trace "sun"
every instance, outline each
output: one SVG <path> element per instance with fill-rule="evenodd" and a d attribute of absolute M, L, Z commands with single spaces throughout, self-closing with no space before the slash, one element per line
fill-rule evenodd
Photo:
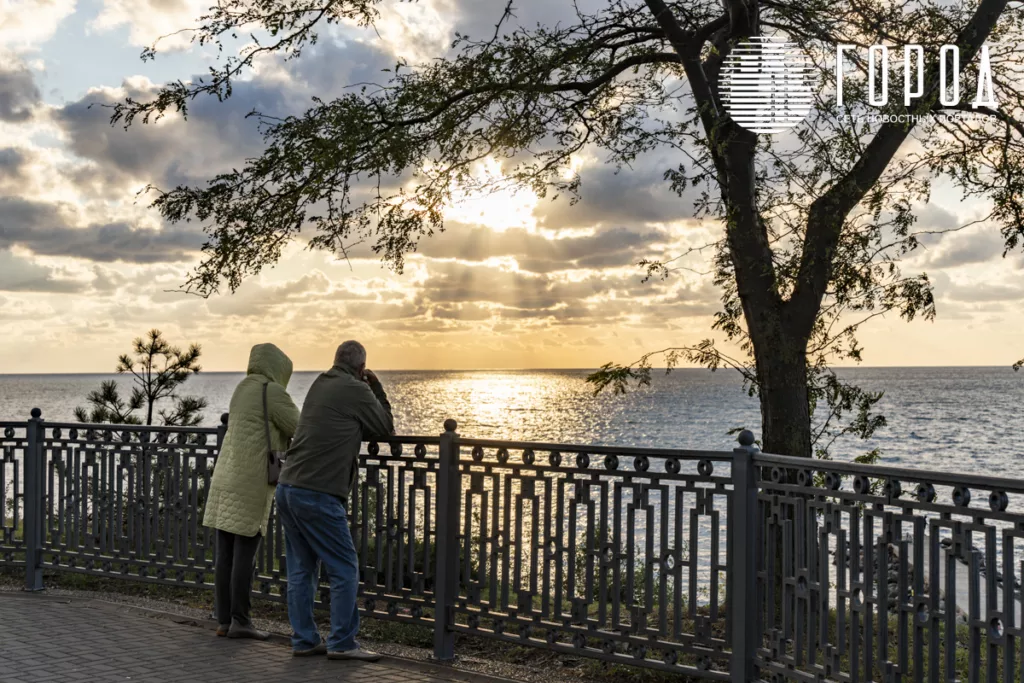
<path fill-rule="evenodd" d="M 454 192 L 451 200 L 444 210 L 444 220 L 487 227 L 500 233 L 512 228 L 523 228 L 531 232 L 537 230 L 537 221 L 534 211 L 539 202 L 538 196 L 530 188 L 513 186 L 503 171 L 500 161 L 489 158 L 478 163 L 472 173 L 475 183 L 492 187 L 497 186 L 495 190 L 480 191 L 473 188 L 460 188 Z"/>

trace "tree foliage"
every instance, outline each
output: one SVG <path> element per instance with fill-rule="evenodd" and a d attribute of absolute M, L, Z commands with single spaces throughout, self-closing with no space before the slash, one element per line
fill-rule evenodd
<path fill-rule="evenodd" d="M 725 229 L 715 245 L 715 281 L 724 294 L 713 328 L 740 347 L 741 358 L 729 359 L 711 341 L 667 351 L 669 366 L 681 360 L 738 368 L 761 403 L 766 448 L 808 456 L 847 432 L 867 437 L 884 421 L 871 411 L 881 396 L 847 385 L 828 366 L 862 359 L 856 333 L 867 320 L 884 315 L 931 319 L 936 313 L 931 284 L 925 273 L 903 274 L 899 263 L 937 228 L 918 221 L 937 186 L 985 208 L 962 227 L 982 223 L 1001 231 L 1009 251 L 1024 239 L 1024 15 L 1008 0 L 951 3 L 934 0 L 609 0 L 576 7 L 574 21 L 526 27 L 515 24 L 513 3 L 507 3 L 492 35 L 456 35 L 448 55 L 424 65 L 396 64 L 380 83 L 365 84 L 331 101 L 316 99 L 304 114 L 278 119 L 257 114 L 267 144 L 263 154 L 201 186 L 159 190 L 154 204 L 169 221 L 199 220 L 209 238 L 185 289 L 205 296 L 238 285 L 278 260 L 283 246 L 310 228 L 309 247 L 344 254 L 346 244 L 366 240 L 383 260 L 398 271 L 419 240 L 443 229 L 443 209 L 457 194 L 528 186 L 541 197 L 567 194 L 575 202 L 584 188 L 574 160 L 591 153 L 621 170 L 658 155 L 675 157 L 664 170 L 665 182 L 680 195 L 680 216 L 718 221 Z M 344 19 L 369 26 L 376 17 L 377 0 L 223 0 L 201 22 L 194 40 L 212 45 L 248 26 L 263 27 L 272 38 L 224 61 L 200 82 L 169 84 L 150 102 L 126 101 L 115 106 L 113 122 L 152 121 L 202 95 L 230 96 L 231 85 L 262 53 L 294 58 L 317 39 L 317 26 Z M 726 113 L 718 82 L 724 64 L 738 42 L 759 33 L 781 35 L 797 43 L 812 59 L 820 86 L 808 121 L 786 137 L 759 136 L 739 127 Z M 888 105 L 876 109 L 867 102 L 867 46 L 883 42 L 898 56 L 908 43 L 925 47 L 925 94 L 904 106 L 902 60 L 894 59 Z M 940 103 L 940 47 L 958 45 L 960 82 L 965 104 L 949 106 Z M 969 107 L 978 82 L 973 66 L 988 42 L 999 108 Z M 648 380 L 652 353 L 630 366 L 608 365 L 594 379 L 598 388 Z M 837 105 L 834 45 L 855 45 L 842 106 Z M 644 260 L 648 275 L 670 276 L 676 260 L 671 256 Z M 490 158 L 506 161 L 503 175 L 480 178 L 474 163 Z M 975 116 L 962 119 L 935 116 L 964 110 Z"/>
<path fill-rule="evenodd" d="M 151 329 L 146 336 L 134 339 L 132 353 L 120 355 L 116 368 L 117 374 L 132 374 L 133 386 L 131 396 L 126 400 L 121 397 L 116 380 L 103 381 L 100 388 L 89 393 L 86 399 L 90 407 L 77 407 L 74 414 L 80 422 L 121 424 L 152 425 L 157 405 L 167 401 L 173 402 L 171 409 L 159 408 L 158 416 L 164 426 L 195 426 L 201 424 L 207 404 L 206 398 L 179 395 L 178 390 L 191 376 L 200 372 L 201 347 L 196 343 L 183 350 L 168 343 L 159 330 Z"/>

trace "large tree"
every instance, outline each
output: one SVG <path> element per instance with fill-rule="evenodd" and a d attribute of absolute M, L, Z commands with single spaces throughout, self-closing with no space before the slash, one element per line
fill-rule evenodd
<path fill-rule="evenodd" d="M 1024 231 L 1024 123 L 1021 68 L 1024 15 L 1007 0 L 684 0 L 595 0 L 577 8 L 572 22 L 525 27 L 517 24 L 513 5 L 494 8 L 498 28 L 480 36 L 457 35 L 450 53 L 426 65 L 397 64 L 380 84 L 364 86 L 332 101 L 315 100 L 304 114 L 283 119 L 261 117 L 267 146 L 262 155 L 202 186 L 162 190 L 154 203 L 168 221 L 199 219 L 209 236 L 203 259 L 185 286 L 204 296 L 239 283 L 279 258 L 282 247 L 306 229 L 310 247 L 344 253 L 344 245 L 366 238 L 384 261 L 398 270 L 420 239 L 443 228 L 443 208 L 457 192 L 498 190 L 509 184 L 526 185 L 540 195 L 581 192 L 581 176 L 572 172 L 574 156 L 587 152 L 626 169 L 643 157 L 675 155 L 664 179 L 680 196 L 679 216 L 718 220 L 724 228 L 715 259 L 716 281 L 723 289 L 723 308 L 714 324 L 748 356 L 730 360 L 709 342 L 680 351 L 709 365 L 733 364 L 744 372 L 761 402 L 763 448 L 775 452 L 807 456 L 838 414 L 855 411 L 854 430 L 864 434 L 875 424 L 867 411 L 878 397 L 844 386 L 825 366 L 833 358 L 860 358 L 854 332 L 865 319 L 892 311 L 908 318 L 935 315 L 930 283 L 923 273 L 904 277 L 897 264 L 931 227 L 915 222 L 934 185 L 957 190 L 982 210 L 973 220 L 993 224 L 1013 249 Z M 373 25 L 379 0 L 222 0 L 200 20 L 195 40 L 211 44 L 253 27 L 265 29 L 264 38 L 215 67 L 203 81 L 170 83 L 152 101 L 124 101 L 113 112 L 114 122 L 151 121 L 169 111 L 185 112 L 195 96 L 230 97 L 232 82 L 268 52 L 296 58 L 324 24 L 345 21 Z M 758 136 L 730 119 L 718 84 L 724 65 L 738 42 L 762 34 L 779 35 L 799 44 L 813 62 L 820 84 L 808 120 L 788 136 Z M 862 86 L 868 69 L 867 47 L 881 42 L 894 53 L 888 105 L 872 109 Z M 904 106 L 901 47 L 924 46 L 924 94 Z M 979 53 L 988 42 L 998 108 L 972 109 Z M 940 48 L 947 43 L 959 47 L 959 61 L 947 52 L 947 75 L 960 73 L 960 104 L 940 103 Z M 835 45 L 852 44 L 843 104 L 836 103 Z M 604 381 L 617 382 L 644 376 L 649 360 L 605 368 Z M 508 160 L 504 176 L 482 178 L 472 172 L 474 162 L 488 158 Z M 649 261 L 651 273 L 671 273 L 670 258 Z M 933 116 L 953 109 L 980 115 L 972 120 Z M 828 415 L 812 424 L 816 404 L 830 402 Z M 876 120 L 867 114 L 910 115 L 909 119 Z"/>

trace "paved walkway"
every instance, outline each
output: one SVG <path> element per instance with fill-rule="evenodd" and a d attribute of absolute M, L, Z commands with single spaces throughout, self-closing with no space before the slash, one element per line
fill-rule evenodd
<path fill-rule="evenodd" d="M 374 664 L 329 661 L 324 657 L 294 658 L 285 643 L 242 641 L 217 638 L 210 629 L 154 617 L 138 609 L 104 602 L 23 594 L 0 594 L 0 683 L 38 683 L 62 681 L 203 682 L 302 682 L 341 681 L 348 683 L 434 683 L 467 679 L 457 672 L 424 664 L 386 659 Z"/>

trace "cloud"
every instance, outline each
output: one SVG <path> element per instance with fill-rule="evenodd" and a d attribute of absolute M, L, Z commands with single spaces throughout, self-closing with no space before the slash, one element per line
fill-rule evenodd
<path fill-rule="evenodd" d="M 70 213 L 57 204 L 28 200 L 9 196 L 0 198 L 0 249 L 18 245 L 39 255 L 72 257 L 101 262 L 119 261 L 141 263 L 179 262 L 193 259 L 204 239 L 193 225 L 157 230 L 139 228 L 122 222 L 101 224 L 75 225 Z"/>
<path fill-rule="evenodd" d="M 444 55 L 450 46 L 454 15 L 458 12 L 457 3 L 453 0 L 424 0 L 416 3 L 388 3 L 379 7 L 380 15 L 376 22 L 373 38 L 381 41 L 388 52 L 412 63 L 423 63 Z"/>
<path fill-rule="evenodd" d="M 0 187 L 7 185 L 13 185 L 21 182 L 25 180 L 25 170 L 27 163 L 28 156 L 25 150 L 13 147 L 0 148 Z"/>
<path fill-rule="evenodd" d="M 5 0 L 0 9 L 0 47 L 17 52 L 22 52 L 35 49 L 52 37 L 61 21 L 74 12 L 77 0 Z"/>
<path fill-rule="evenodd" d="M 188 32 L 178 32 L 198 25 L 197 19 L 204 14 L 211 3 L 207 0 L 104 0 L 101 12 L 90 22 L 89 27 L 101 31 L 108 31 L 124 26 L 128 27 L 129 41 L 133 46 L 148 47 L 161 38 L 157 47 L 162 51 L 182 50 L 190 47 L 192 34 Z"/>
<path fill-rule="evenodd" d="M 146 102 L 154 97 L 159 87 L 146 79 L 128 79 L 120 88 L 93 89 L 81 99 L 55 111 L 53 117 L 67 138 L 70 150 L 80 158 L 94 162 L 108 185 L 120 185 L 121 194 L 128 194 L 124 186 L 151 183 L 164 189 L 181 184 L 203 184 L 217 173 L 241 164 L 246 157 L 258 154 L 264 145 L 255 120 L 245 118 L 255 108 L 272 115 L 291 113 L 288 91 L 279 85 L 244 82 L 235 85 L 233 96 L 222 103 L 211 97 L 200 98 L 191 105 L 188 121 L 173 114 L 155 124 L 136 123 L 127 130 L 109 123 L 109 110 L 99 106 L 120 102 L 127 97 Z"/>
<path fill-rule="evenodd" d="M 649 223 L 666 223 L 692 217 L 692 199 L 676 195 L 663 177 L 664 170 L 677 164 L 647 154 L 636 161 L 634 167 L 617 172 L 614 166 L 597 162 L 585 166 L 580 172 L 582 201 L 572 204 L 564 197 L 554 201 L 542 201 L 534 212 L 547 228 L 588 227 L 595 225 L 641 225 Z"/>
<path fill-rule="evenodd" d="M 670 284 L 650 282 L 643 284 L 639 275 L 614 272 L 584 271 L 567 276 L 504 270 L 491 265 L 471 265 L 449 262 L 432 264 L 417 294 L 417 301 L 432 305 L 442 318 L 457 319 L 462 311 L 468 312 L 470 319 L 482 319 L 484 309 L 491 309 L 501 318 L 549 318 L 561 321 L 587 319 L 605 323 L 631 316 L 641 316 L 651 324 L 662 325 L 679 316 L 705 316 L 717 311 L 719 292 L 708 283 L 693 285 L 677 282 Z"/>
<path fill-rule="evenodd" d="M 41 95 L 31 71 L 20 65 L 0 67 L 0 121 L 17 123 L 25 121 L 32 117 L 35 108 L 41 100 Z"/>
<path fill-rule="evenodd" d="M 958 216 L 938 205 L 934 203 L 928 203 L 916 212 L 917 222 L 918 227 L 927 230 L 950 230 L 961 226 L 963 222 Z"/>
<path fill-rule="evenodd" d="M 243 317 L 262 316 L 280 317 L 295 314 L 305 319 L 322 315 L 326 317 L 378 320 L 408 317 L 423 314 L 423 309 L 406 302 L 385 301 L 378 298 L 379 292 L 358 290 L 365 288 L 365 284 L 357 281 L 334 282 L 318 269 L 292 280 L 269 284 L 254 280 L 246 281 L 235 293 L 215 296 L 206 301 L 207 308 L 212 314 Z"/>
<path fill-rule="evenodd" d="M 467 304 L 445 304 L 433 306 L 431 310 L 432 317 L 436 319 L 447 320 L 472 321 L 481 321 L 491 319 L 495 313 L 495 309 L 480 304 L 472 303 Z"/>
<path fill-rule="evenodd" d="M 84 285 L 76 280 L 56 278 L 54 269 L 39 265 L 16 255 L 10 249 L 1 249 L 0 254 L 0 291 L 33 292 L 67 293 L 84 291 Z"/>
<path fill-rule="evenodd" d="M 982 226 L 978 229 L 945 235 L 936 248 L 929 252 L 924 261 L 924 266 L 932 268 L 953 268 L 971 264 L 988 262 L 996 259 L 1003 253 L 1004 245 L 995 226 Z"/>
<path fill-rule="evenodd" d="M 942 293 L 942 298 L 965 303 L 1019 302 L 1024 299 L 1024 287 L 993 283 L 979 282 L 977 283 L 955 284 Z"/>
<path fill-rule="evenodd" d="M 518 228 L 498 232 L 485 228 L 451 224 L 444 232 L 423 241 L 418 250 L 422 255 L 434 258 L 455 258 L 466 261 L 482 261 L 498 257 L 514 257 L 522 269 L 536 273 L 545 273 L 558 270 L 623 266 L 633 265 L 653 244 L 667 241 L 670 237 L 665 231 L 657 229 L 634 229 L 619 227 L 596 230 L 592 235 L 576 236 L 554 239 Z"/>

